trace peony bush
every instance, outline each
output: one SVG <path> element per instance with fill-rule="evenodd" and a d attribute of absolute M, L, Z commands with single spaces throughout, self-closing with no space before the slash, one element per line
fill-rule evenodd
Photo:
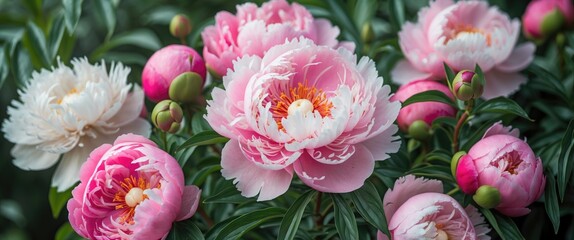
<path fill-rule="evenodd" d="M 561 0 L 507 1 L 481 0 L 440 0 L 418 1 L 373 0 L 349 1 L 278 0 L 260 1 L 62 1 L 0 2 L 0 108 L 3 158 L 0 178 L 5 183 L 0 190 L 0 239 L 370 239 L 389 240 L 412 239 L 574 239 L 572 222 L 574 151 L 574 3 Z"/>

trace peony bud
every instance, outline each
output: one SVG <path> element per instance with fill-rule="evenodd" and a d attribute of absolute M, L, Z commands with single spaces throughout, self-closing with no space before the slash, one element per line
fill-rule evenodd
<path fill-rule="evenodd" d="M 170 99 L 180 102 L 187 103 L 194 101 L 197 97 L 201 95 L 203 84 L 203 79 L 196 73 L 190 72 L 186 72 L 181 74 L 174 79 L 170 85 L 169 90 L 169 95 Z"/>
<path fill-rule="evenodd" d="M 494 208 L 499 205 L 501 201 L 501 197 L 500 193 L 497 188 L 488 185 L 484 185 L 480 187 L 479 187 L 476 192 L 473 196 L 473 200 L 480 206 L 487 209 Z"/>
<path fill-rule="evenodd" d="M 528 6 L 522 18 L 523 20 L 523 30 L 526 36 L 531 39 L 542 40 L 555 33 L 560 30 L 565 21 L 565 17 L 555 1 L 533 1 Z"/>
<path fill-rule="evenodd" d="M 484 87 L 484 80 L 477 74 L 471 71 L 466 70 L 462 70 L 456 75 L 453 81 L 453 92 L 456 97 L 457 98 L 463 101 L 467 101 L 471 99 L 477 99 L 482 95 Z"/>
<path fill-rule="evenodd" d="M 182 122 L 183 118 L 183 111 L 181 107 L 175 102 L 171 100 L 164 100 L 155 105 L 151 116 L 153 124 L 158 128 L 165 132 L 174 133 L 178 131 L 180 127 L 180 123 Z"/>
<path fill-rule="evenodd" d="M 410 132 L 409 128 L 415 121 L 420 120 L 425 122 L 429 127 L 436 118 L 447 116 L 454 116 L 456 112 L 455 108 L 447 104 L 438 102 L 418 102 L 404 107 L 400 111 L 397 120 L 400 129 L 404 132 Z M 402 86 L 397 90 L 396 94 L 391 97 L 392 102 L 396 100 L 403 102 L 413 95 L 430 90 L 435 90 L 443 92 L 446 95 L 453 98 L 452 94 L 449 90 L 447 86 L 436 81 L 430 80 L 417 80 Z"/>
<path fill-rule="evenodd" d="M 188 17 L 182 14 L 178 14 L 173 17 L 170 23 L 169 27 L 171 35 L 178 38 L 182 38 L 188 35 L 191 31 L 191 26 L 190 21 Z"/>
<path fill-rule="evenodd" d="M 416 120 L 409 126 L 408 131 L 409 135 L 413 138 L 419 140 L 425 140 L 429 138 L 430 136 L 430 130 L 429 125 L 425 122 L 421 120 Z"/>
<path fill-rule="evenodd" d="M 370 22 L 366 22 L 368 23 L 363 24 L 361 31 L 361 39 L 366 43 L 370 43 L 374 40 L 375 36 L 375 34 L 371 23 Z"/>
<path fill-rule="evenodd" d="M 172 81 L 181 74 L 187 72 L 192 72 L 197 73 L 204 81 L 206 74 L 205 63 L 199 54 L 192 48 L 182 45 L 170 45 L 163 48 L 154 53 L 147 62 L 142 73 L 142 83 L 145 95 L 151 100 L 155 102 L 158 102 L 162 100 L 169 99 L 169 88 Z"/>
<path fill-rule="evenodd" d="M 452 158 L 451 161 L 451 172 L 453 176 L 456 176 L 456 171 L 458 164 L 459 160 L 467 153 L 464 151 L 460 151 L 456 153 L 455 153 Z"/>

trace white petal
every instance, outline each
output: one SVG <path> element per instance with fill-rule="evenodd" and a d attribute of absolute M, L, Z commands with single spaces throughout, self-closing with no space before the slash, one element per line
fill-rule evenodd
<path fill-rule="evenodd" d="M 46 169 L 52 166 L 56 163 L 59 158 L 60 154 L 56 154 L 44 151 L 38 149 L 33 145 L 16 144 L 11 151 L 11 155 L 14 157 L 13 164 L 20 168 L 24 170 L 41 170 Z"/>

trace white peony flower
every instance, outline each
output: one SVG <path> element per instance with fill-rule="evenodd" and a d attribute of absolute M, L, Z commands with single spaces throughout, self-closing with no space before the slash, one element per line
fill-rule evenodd
<path fill-rule="evenodd" d="M 23 170 L 42 170 L 53 166 L 61 157 L 61 161 L 52 178 L 52 186 L 57 187 L 58 191 L 63 191 L 73 186 L 79 179 L 80 167 L 86 160 L 92 150 L 104 143 L 112 143 L 120 134 L 133 133 L 149 137 L 151 130 L 149 122 L 139 117 L 144 103 L 143 91 L 139 86 L 128 83 L 127 79 L 130 69 L 120 63 L 112 65 L 108 74 L 104 61 L 99 64 L 91 65 L 86 58 L 72 60 L 73 70 L 61 63 L 50 71 L 45 69 L 32 73 L 32 78 L 20 92 L 20 101 L 13 100 L 8 110 L 9 117 L 4 121 L 2 128 L 6 139 L 16 144 L 11 151 L 14 164 Z"/>

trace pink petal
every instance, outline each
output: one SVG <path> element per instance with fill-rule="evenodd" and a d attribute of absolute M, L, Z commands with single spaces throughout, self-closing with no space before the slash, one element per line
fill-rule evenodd
<path fill-rule="evenodd" d="M 396 141 L 401 138 L 398 136 L 392 136 L 398 131 L 398 127 L 395 125 L 391 125 L 390 127 L 378 135 L 367 140 L 361 143 L 372 153 L 374 160 L 384 160 L 388 158 L 390 153 L 396 153 L 399 149 L 402 141 Z"/>
<path fill-rule="evenodd" d="M 483 98 L 488 99 L 494 98 L 500 96 L 506 97 L 518 90 L 521 84 L 525 83 L 528 79 L 520 73 L 506 73 L 493 69 L 485 74 L 485 78 L 486 82 L 483 95 L 482 96 Z"/>
<path fill-rule="evenodd" d="M 519 138 L 520 132 L 518 129 L 512 129 L 512 126 L 507 126 L 506 128 L 503 124 L 502 126 L 502 121 L 497 121 L 499 122 L 494 123 L 491 127 L 486 130 L 482 138 L 485 138 L 494 135 L 500 135 L 498 134 L 506 135 L 515 136 L 513 137 Z"/>
<path fill-rule="evenodd" d="M 129 133 L 120 136 L 115 140 L 113 144 L 116 145 L 122 143 L 139 143 L 151 145 L 155 147 L 157 147 L 157 145 L 152 141 L 147 138 L 140 135 L 138 135 Z"/>
<path fill-rule="evenodd" d="M 198 207 L 201 194 L 201 190 L 196 186 L 193 185 L 189 185 L 184 187 L 182 197 L 181 207 L 179 212 L 175 220 L 178 221 L 184 220 L 190 218 L 196 211 Z"/>
<path fill-rule="evenodd" d="M 478 173 L 473 161 L 475 161 L 467 154 L 459 159 L 458 165 L 456 169 L 456 180 L 462 191 L 467 194 L 474 194 L 478 187 Z"/>
<path fill-rule="evenodd" d="M 221 171 L 224 178 L 228 180 L 233 179 L 242 195 L 246 197 L 252 197 L 259 194 L 258 201 L 263 201 L 272 199 L 281 195 L 287 191 L 291 182 L 292 176 L 292 168 L 287 168 L 279 170 L 269 170 L 262 168 L 246 158 L 241 151 L 238 140 L 231 140 L 223 147 L 221 161 L 222 170 Z"/>
<path fill-rule="evenodd" d="M 508 58 L 503 62 L 497 65 L 495 68 L 503 72 L 516 72 L 521 70 L 525 68 L 533 61 L 534 57 L 534 53 L 536 49 L 535 45 L 529 42 L 520 45 L 515 48 Z"/>
<path fill-rule="evenodd" d="M 422 178 L 417 178 L 413 175 L 407 175 L 397 179 L 393 188 L 394 189 L 388 189 L 383 198 L 383 203 L 385 214 L 387 221 L 390 221 L 392 217 L 400 206 L 410 198 L 421 193 L 432 192 L 443 193 L 443 186 L 441 181 L 435 180 Z"/>
<path fill-rule="evenodd" d="M 402 85 L 415 80 L 421 79 L 425 79 L 431 77 L 432 75 L 431 73 L 427 73 L 420 71 L 413 66 L 409 61 L 405 60 L 400 60 L 395 66 L 392 70 L 391 74 L 391 78 L 393 82 L 397 83 Z"/>
<path fill-rule="evenodd" d="M 374 160 L 372 155 L 367 148 L 360 144 L 355 144 L 355 153 L 346 161 L 339 164 L 324 164 L 320 163 L 307 154 L 303 154 L 293 165 L 295 171 L 302 181 L 309 186 L 319 191 L 337 193 L 351 192 L 361 187 L 366 179 L 372 174 L 374 166 Z"/>

